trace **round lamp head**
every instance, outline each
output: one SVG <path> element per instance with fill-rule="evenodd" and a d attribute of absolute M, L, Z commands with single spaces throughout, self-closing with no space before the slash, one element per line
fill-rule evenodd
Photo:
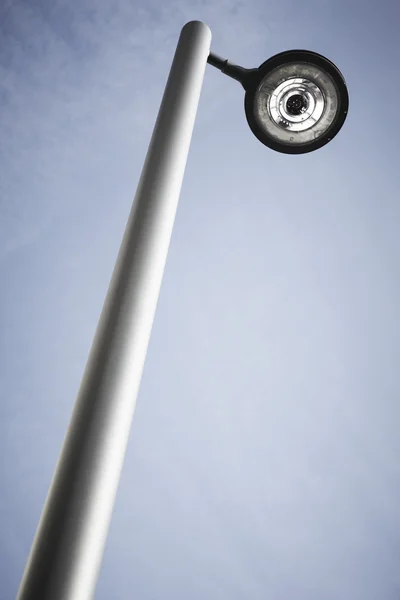
<path fill-rule="evenodd" d="M 310 152 L 328 143 L 338 132 L 344 123 L 348 109 L 348 92 L 343 76 L 333 63 L 319 54 L 303 50 L 295 50 L 281 53 L 269 59 L 253 72 L 246 85 L 245 104 L 246 117 L 253 132 L 262 143 L 277 151 L 290 154 L 297 154 Z"/>

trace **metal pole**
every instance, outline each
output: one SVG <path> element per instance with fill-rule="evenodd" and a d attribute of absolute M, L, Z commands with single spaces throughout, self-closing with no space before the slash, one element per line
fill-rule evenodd
<path fill-rule="evenodd" d="M 168 250 L 211 41 L 211 31 L 204 23 L 195 21 L 186 24 L 182 30 L 133 205 L 69 426 L 21 583 L 17 600 L 89 600 L 93 597 L 126 448 Z"/>

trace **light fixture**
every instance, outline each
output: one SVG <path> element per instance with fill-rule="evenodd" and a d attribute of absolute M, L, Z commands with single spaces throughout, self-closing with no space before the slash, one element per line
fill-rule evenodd
<path fill-rule="evenodd" d="M 181 33 L 120 250 L 69 427 L 18 592 L 17 600 L 52 600 L 57 597 L 66 600 L 89 600 L 93 598 L 100 565 L 121 471 L 159 294 L 207 61 L 241 83 L 245 89 L 245 109 L 250 128 L 262 143 L 280 152 L 295 154 L 309 152 L 329 142 L 339 131 L 347 115 L 348 95 L 343 76 L 330 61 L 315 53 L 299 50 L 278 54 L 255 69 L 239 67 L 210 53 L 211 32 L 207 24 L 193 20 L 184 26 Z"/>
<path fill-rule="evenodd" d="M 255 136 L 265 145 L 279 152 L 291 154 L 307 153 L 321 147 L 333 139 L 344 123 L 348 110 L 348 91 L 343 76 L 334 64 L 324 57 L 314 52 L 303 50 L 293 50 L 280 53 L 269 59 L 256 69 L 245 69 L 213 55 L 209 56 L 209 63 L 218 68 L 224 73 L 240 81 L 245 89 L 245 111 L 248 123 Z"/>

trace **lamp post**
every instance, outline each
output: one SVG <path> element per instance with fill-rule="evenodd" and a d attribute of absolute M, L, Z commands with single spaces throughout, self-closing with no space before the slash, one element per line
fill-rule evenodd
<path fill-rule="evenodd" d="M 293 153 L 308 152 L 332 139 L 342 125 L 347 112 L 347 91 L 339 71 L 323 57 L 302 51 L 278 55 L 256 69 L 243 69 L 210 53 L 211 32 L 204 23 L 193 21 L 185 25 L 181 33 L 133 204 L 71 419 L 18 592 L 17 600 L 89 600 L 93 597 L 121 471 L 161 284 L 205 70 L 207 62 L 239 81 L 246 90 L 245 101 L 246 115 L 251 128 L 260 141 L 281 152 Z"/>

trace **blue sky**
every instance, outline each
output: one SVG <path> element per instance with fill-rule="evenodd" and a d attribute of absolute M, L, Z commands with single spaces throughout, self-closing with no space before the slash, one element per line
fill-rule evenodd
<path fill-rule="evenodd" d="M 302 156 L 283 156 L 263 147 L 251 133 L 244 118 L 242 90 L 237 83 L 208 68 L 136 413 L 96 595 L 97 599 L 287 600 L 397 600 L 400 596 L 400 453 L 399 309 L 400 222 L 398 152 L 399 45 L 395 2 L 368 3 L 342 0 L 220 1 L 129 2 L 125 1 L 7 1 L 0 9 L 0 453 L 3 458 L 0 497 L 0 600 L 15 596 L 71 412 L 143 162 L 180 29 L 189 19 L 203 20 L 213 29 L 212 51 L 250 68 L 279 51 L 299 47 L 317 51 L 334 61 L 346 76 L 350 97 L 350 114 L 340 134 L 322 150 Z"/>

